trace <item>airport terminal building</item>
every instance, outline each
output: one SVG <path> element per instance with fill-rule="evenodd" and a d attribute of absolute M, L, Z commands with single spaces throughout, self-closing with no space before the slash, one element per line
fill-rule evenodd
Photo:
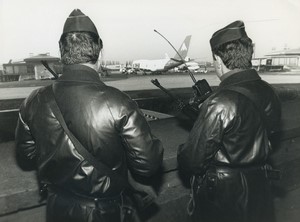
<path fill-rule="evenodd" d="M 56 70 L 60 68 L 60 59 L 56 57 L 50 56 L 49 52 L 44 54 L 40 54 L 26 58 L 22 61 L 15 61 L 17 62 L 10 61 L 9 63 L 3 64 L 3 70 L 2 75 L 0 72 L 0 81 L 4 82 L 7 81 L 18 81 L 22 80 L 41 79 L 49 79 L 53 77 L 53 75 L 42 65 L 41 61 L 46 61 L 52 69 Z"/>
<path fill-rule="evenodd" d="M 280 51 L 273 52 L 264 56 L 266 56 L 266 58 L 272 59 L 272 65 L 282 65 L 292 70 L 300 70 L 300 48 L 296 49 L 291 49 Z"/>
<path fill-rule="evenodd" d="M 257 58 L 257 57 L 252 59 L 252 65 L 256 70 L 261 72 L 268 71 L 299 71 L 300 69 L 300 49 L 287 49 L 289 50 L 284 50 L 280 51 L 272 52 L 268 54 L 263 57 Z"/>

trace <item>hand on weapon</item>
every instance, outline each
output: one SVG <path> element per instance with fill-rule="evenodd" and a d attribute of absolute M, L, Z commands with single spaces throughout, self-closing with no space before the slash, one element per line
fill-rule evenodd
<path fill-rule="evenodd" d="M 164 92 L 170 96 L 178 105 L 179 110 L 181 111 L 191 119 L 195 121 L 198 115 L 198 109 L 192 106 L 187 103 L 184 103 L 184 101 L 180 99 L 177 98 L 166 89 L 162 86 L 160 84 L 158 80 L 156 78 L 155 80 L 151 80 L 152 83 L 159 88 Z"/>
<path fill-rule="evenodd" d="M 178 109 L 181 111 L 185 108 L 183 107 L 185 107 L 189 104 L 185 104 L 182 100 L 179 99 L 176 101 Z"/>

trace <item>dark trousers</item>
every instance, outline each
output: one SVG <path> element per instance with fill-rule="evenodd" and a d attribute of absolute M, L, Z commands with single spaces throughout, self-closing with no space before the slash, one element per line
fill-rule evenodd
<path fill-rule="evenodd" d="M 52 190 L 48 190 L 47 207 L 47 222 L 139 222 L 139 219 L 133 206 L 131 200 L 126 196 L 122 194 L 116 197 L 101 199 L 86 198 L 70 194 L 71 193 L 56 192 Z"/>
<path fill-rule="evenodd" d="M 192 215 L 193 221 L 202 222 L 274 222 L 274 218 L 273 203 L 272 199 L 270 181 L 267 179 L 263 170 L 252 170 L 246 171 L 234 170 L 227 168 L 215 168 L 209 170 L 204 177 L 200 177 L 196 178 L 194 186 L 194 193 L 195 209 Z"/>

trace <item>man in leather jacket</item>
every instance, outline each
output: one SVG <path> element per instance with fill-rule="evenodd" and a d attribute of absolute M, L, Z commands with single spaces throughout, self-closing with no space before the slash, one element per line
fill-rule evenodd
<path fill-rule="evenodd" d="M 187 174 L 191 175 L 192 189 L 192 198 L 190 204 L 190 213 L 195 221 L 263 222 L 273 221 L 272 203 L 270 189 L 270 182 L 266 176 L 267 161 L 272 149 L 269 139 L 269 134 L 273 131 L 280 121 L 281 109 L 278 97 L 271 86 L 262 80 L 256 71 L 250 67 L 253 50 L 252 40 L 247 36 L 243 21 L 236 21 L 214 33 L 210 41 L 216 72 L 221 81 L 219 86 L 201 106 L 198 117 L 185 144 L 181 145 L 178 150 L 178 161 L 180 169 Z"/>
<path fill-rule="evenodd" d="M 17 155 L 36 165 L 40 181 L 44 184 L 48 184 L 47 215 L 47 222 L 88 221 L 130 221 L 130 210 L 126 211 L 126 219 L 124 209 L 125 205 L 131 209 L 131 202 L 123 192 L 126 185 L 117 181 L 106 172 L 99 171 L 80 154 L 54 115 L 49 105 L 49 99 L 46 95 L 46 90 L 52 86 L 55 99 L 60 109 L 68 128 L 80 142 L 96 159 L 110 168 L 125 181 L 128 179 L 128 169 L 133 174 L 148 177 L 153 175 L 161 165 L 163 154 L 163 148 L 161 142 L 151 133 L 148 123 L 136 104 L 129 96 L 115 88 L 105 85 L 100 79 L 98 71 L 98 59 L 102 46 L 102 41 L 94 24 L 89 17 L 83 14 L 80 10 L 76 9 L 70 15 L 66 21 L 60 41 L 61 60 L 64 66 L 62 75 L 52 85 L 35 90 L 21 105 L 16 133 L 16 147 Z"/>

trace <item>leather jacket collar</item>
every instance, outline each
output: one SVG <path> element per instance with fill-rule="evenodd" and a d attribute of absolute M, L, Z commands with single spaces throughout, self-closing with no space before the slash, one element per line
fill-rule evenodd
<path fill-rule="evenodd" d="M 243 70 L 235 73 L 231 75 L 226 78 L 220 83 L 219 87 L 222 88 L 232 85 L 233 85 L 250 81 L 260 80 L 261 79 L 256 70 L 252 69 L 247 69 L 249 70 Z"/>
<path fill-rule="evenodd" d="M 104 84 L 100 79 L 100 77 L 98 73 L 93 69 L 89 67 L 88 66 L 75 64 L 76 65 L 65 65 L 63 68 L 63 73 L 61 77 L 59 77 L 57 81 L 70 81 L 83 82 L 100 83 Z"/>

